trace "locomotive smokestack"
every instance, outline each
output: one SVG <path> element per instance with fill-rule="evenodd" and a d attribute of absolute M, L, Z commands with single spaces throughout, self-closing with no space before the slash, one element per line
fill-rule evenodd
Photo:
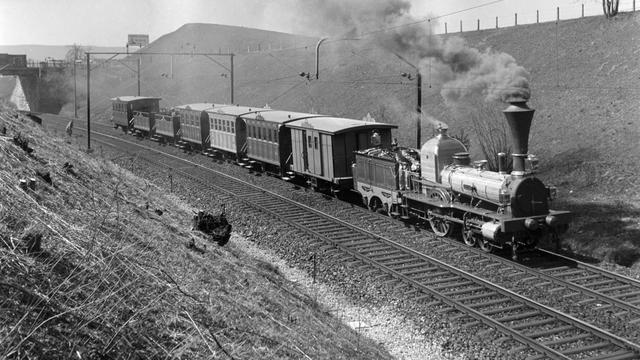
<path fill-rule="evenodd" d="M 529 108 L 526 103 L 526 99 L 512 99 L 508 102 L 512 105 L 503 110 L 512 134 L 512 138 L 514 147 L 513 160 L 513 170 L 512 174 L 518 176 L 523 176 L 525 173 L 525 160 L 528 154 L 528 139 L 533 116 L 535 110 Z"/>

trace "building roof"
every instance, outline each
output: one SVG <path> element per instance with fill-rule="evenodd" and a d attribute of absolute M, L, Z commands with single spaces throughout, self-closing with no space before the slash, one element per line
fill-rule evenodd
<path fill-rule="evenodd" d="M 322 117 L 318 117 L 302 119 L 293 121 L 286 124 L 286 127 L 304 129 L 311 129 L 330 134 L 336 134 L 349 131 L 364 129 L 393 129 L 398 127 L 397 125 L 368 121 L 345 118 L 331 117 L 324 116 Z"/>
<path fill-rule="evenodd" d="M 318 114 L 302 113 L 289 111 L 275 110 L 266 110 L 258 112 L 249 114 L 242 117 L 248 119 L 261 120 L 280 123 L 282 124 L 300 119 L 303 119 L 315 117 L 319 117 L 324 116 Z"/>
<path fill-rule="evenodd" d="M 161 98 L 157 97 L 134 96 L 133 96 L 120 96 L 118 97 L 110 99 L 113 101 L 130 102 L 144 100 L 161 100 Z"/>

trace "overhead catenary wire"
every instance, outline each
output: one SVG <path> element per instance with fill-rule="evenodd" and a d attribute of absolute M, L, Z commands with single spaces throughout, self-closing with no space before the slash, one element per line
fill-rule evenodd
<path fill-rule="evenodd" d="M 409 26 L 412 26 L 426 22 L 454 15 L 498 3 L 505 0 L 494 0 L 489 2 L 466 8 L 454 11 L 449 13 L 431 17 L 422 18 L 422 19 L 402 24 L 386 27 L 358 34 L 359 37 L 353 37 L 353 36 L 327 40 L 325 43 L 333 43 L 341 41 L 356 40 L 360 40 L 364 37 L 371 35 Z M 304 45 L 280 49 L 267 50 L 258 52 L 249 52 L 243 55 L 256 55 L 289 51 L 302 50 L 307 50 L 315 48 L 316 43 L 310 43 Z"/>

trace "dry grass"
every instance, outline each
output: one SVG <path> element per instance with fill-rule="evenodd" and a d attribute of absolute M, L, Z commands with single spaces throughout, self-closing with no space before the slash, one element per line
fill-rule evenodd
<path fill-rule="evenodd" d="M 324 312 L 312 299 L 283 278 L 276 267 L 252 257 L 232 243 L 222 249 L 190 231 L 192 209 L 127 171 L 97 157 L 93 158 L 68 146 L 63 140 L 50 137 L 13 111 L 4 109 L 0 114 L 0 126 L 8 127 L 8 134 L 28 134 L 29 143 L 35 150 L 30 156 L 8 137 L 0 136 L 0 190 L 3 194 L 0 209 L 0 358 L 185 358 L 255 359 L 260 358 L 387 358 L 388 354 Z M 51 174 L 51 185 L 38 176 L 35 189 L 22 190 L 18 185 L 18 179 L 36 177 L 36 171 Z M 203 252 L 194 252 L 185 247 L 192 239 Z M 70 171 L 63 167 L 65 161 L 74 164 Z M 154 209 L 162 209 L 163 215 L 158 215 Z"/>

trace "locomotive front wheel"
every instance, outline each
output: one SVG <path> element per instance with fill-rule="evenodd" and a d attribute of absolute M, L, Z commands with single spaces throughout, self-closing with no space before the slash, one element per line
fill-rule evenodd
<path fill-rule="evenodd" d="M 494 251 L 494 247 L 489 243 L 489 241 L 483 238 L 478 242 L 479 248 L 483 251 L 487 253 L 491 253 Z"/>
<path fill-rule="evenodd" d="M 462 236 L 465 244 L 471 247 L 475 247 L 478 243 L 478 241 L 474 233 L 470 230 L 463 230 L 462 232 Z"/>
<path fill-rule="evenodd" d="M 440 237 L 444 237 L 450 234 L 451 230 L 452 227 L 450 222 L 437 218 L 433 218 L 429 219 L 429 223 L 432 230 L 436 235 Z"/>

